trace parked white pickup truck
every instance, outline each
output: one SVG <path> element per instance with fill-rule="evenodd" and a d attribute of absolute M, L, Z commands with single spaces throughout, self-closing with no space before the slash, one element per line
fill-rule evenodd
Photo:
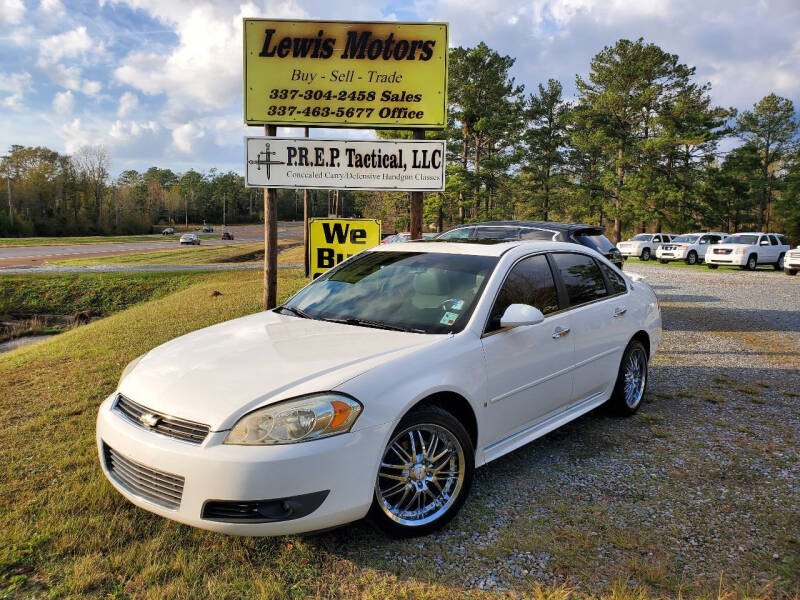
<path fill-rule="evenodd" d="M 707 249 L 711 246 L 719 243 L 728 236 L 727 234 L 719 232 L 709 232 L 707 233 L 693 233 L 685 234 L 675 237 L 668 243 L 662 244 L 656 251 L 656 256 L 661 263 L 667 263 L 674 260 L 684 260 L 688 265 L 693 265 L 697 264 L 703 260 L 707 253 Z"/>
<path fill-rule="evenodd" d="M 794 276 L 800 269 L 800 245 L 796 249 L 787 251 L 784 260 L 784 271 L 787 275 Z"/>
<path fill-rule="evenodd" d="M 705 260 L 709 268 L 714 269 L 721 265 L 730 266 L 739 266 L 744 269 L 754 271 L 759 264 L 770 264 L 777 270 L 783 270 L 785 253 L 790 249 L 787 238 L 781 234 L 752 232 L 734 234 L 725 239 L 723 243 L 717 245 L 707 253 Z"/>
<path fill-rule="evenodd" d="M 653 233 L 645 233 L 636 235 L 629 240 L 616 244 L 623 257 L 627 258 L 634 257 L 639 258 L 643 261 L 647 261 L 654 257 L 657 249 L 663 243 L 670 242 L 674 236 L 671 234 Z"/>

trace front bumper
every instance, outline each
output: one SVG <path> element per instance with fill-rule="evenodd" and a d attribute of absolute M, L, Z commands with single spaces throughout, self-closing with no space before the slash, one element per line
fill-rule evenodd
<path fill-rule="evenodd" d="M 747 254 L 715 254 L 712 249 L 706 253 L 705 260 L 706 264 L 736 266 L 742 266 L 746 264 L 748 256 Z"/>
<path fill-rule="evenodd" d="M 365 517 L 371 503 L 378 464 L 391 429 L 391 423 L 319 440 L 295 444 L 262 447 L 226 445 L 222 443 L 228 431 L 211 432 L 202 444 L 197 445 L 162 436 L 133 425 L 111 409 L 115 395 L 103 401 L 98 414 L 96 437 L 103 472 L 115 488 L 132 503 L 155 514 L 196 527 L 229 534 L 255 536 L 284 535 L 326 529 Z M 328 491 L 319 507 L 306 516 L 271 522 L 227 522 L 202 518 L 204 506 L 208 501 L 236 501 L 243 502 L 291 498 Z M 105 448 L 111 448 L 120 456 L 146 467 L 182 478 L 184 482 L 177 508 L 169 508 L 143 497 L 109 471 Z"/>
<path fill-rule="evenodd" d="M 641 254 L 641 247 L 623 247 L 617 246 L 622 256 L 627 258 L 634 257 L 639 257 Z"/>
<path fill-rule="evenodd" d="M 672 250 L 666 250 L 659 248 L 656 252 L 656 258 L 660 260 L 684 260 L 687 255 L 687 248 L 679 248 Z"/>
<path fill-rule="evenodd" d="M 800 253 L 787 253 L 784 258 L 784 266 L 793 269 L 800 269 Z"/>

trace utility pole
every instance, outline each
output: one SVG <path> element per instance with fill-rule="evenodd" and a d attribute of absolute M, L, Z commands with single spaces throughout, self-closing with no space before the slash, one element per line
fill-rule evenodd
<path fill-rule="evenodd" d="M 113 189 L 113 194 L 115 217 L 115 233 L 119 233 L 119 220 L 118 197 L 118 188 L 116 184 Z"/>
<path fill-rule="evenodd" d="M 274 308 L 277 302 L 277 190 L 273 188 L 264 188 L 264 241 L 265 245 L 264 262 L 264 284 L 263 307 L 265 311 Z M 277 128 L 273 125 L 265 125 L 265 136 L 276 136 Z"/>
<path fill-rule="evenodd" d="M 304 273 L 306 278 L 309 277 L 310 268 L 309 261 L 309 248 L 308 231 L 309 209 L 309 191 L 307 188 L 303 190 L 303 237 L 304 259 Z M 309 127 L 304 127 L 304 135 L 307 139 L 309 136 Z"/>
<path fill-rule="evenodd" d="M 422 239 L 422 223 L 423 201 L 423 192 L 411 192 L 411 201 L 410 232 L 412 240 Z M 413 139 L 418 140 L 425 139 L 425 131 L 421 129 L 413 129 Z"/>

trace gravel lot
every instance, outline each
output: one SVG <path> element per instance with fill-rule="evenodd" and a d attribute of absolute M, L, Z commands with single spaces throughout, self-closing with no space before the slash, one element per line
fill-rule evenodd
<path fill-rule="evenodd" d="M 648 395 L 642 408 L 632 419 L 613 418 L 600 409 L 479 470 L 472 493 L 460 516 L 440 534 L 400 543 L 376 537 L 365 525 L 356 525 L 306 539 L 311 544 L 362 566 L 378 567 L 396 575 L 458 588 L 504 591 L 512 595 L 531 593 L 540 584 L 564 584 L 582 594 L 608 593 L 615 585 L 634 586 L 661 597 L 717 595 L 719 588 L 738 596 L 796 597 L 800 592 L 800 284 L 800 279 L 765 271 L 749 272 L 674 268 L 643 264 L 626 266 L 626 270 L 643 274 L 660 296 L 665 329 L 661 347 L 652 364 Z"/>

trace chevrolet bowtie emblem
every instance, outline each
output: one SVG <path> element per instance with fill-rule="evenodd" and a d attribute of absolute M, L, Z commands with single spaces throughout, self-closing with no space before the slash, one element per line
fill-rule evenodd
<path fill-rule="evenodd" d="M 139 421 L 146 427 L 151 428 L 156 426 L 160 421 L 160 417 L 154 414 L 150 413 L 144 413 L 139 416 Z"/>

